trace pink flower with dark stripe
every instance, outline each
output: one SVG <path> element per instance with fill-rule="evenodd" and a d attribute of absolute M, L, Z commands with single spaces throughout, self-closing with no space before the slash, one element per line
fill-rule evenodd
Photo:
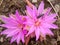
<path fill-rule="evenodd" d="M 33 8 L 32 8 L 28 6 L 27 5 L 27 9 L 26 13 L 27 11 L 27 15 L 29 18 L 27 24 L 31 26 L 27 35 L 26 36 L 30 35 L 31 33 L 35 32 L 36 40 L 38 40 L 40 36 L 44 37 L 45 39 L 46 35 L 52 35 L 53 36 L 54 35 L 52 31 L 51 32 L 51 27 L 53 29 L 57 29 L 58 28 L 57 25 L 53 24 L 57 19 L 55 17 L 58 15 L 54 13 L 49 12 L 51 11 L 51 8 L 48 8 L 44 9 L 44 2 L 42 1 L 39 6 L 37 10 L 36 6 L 33 5 Z"/>

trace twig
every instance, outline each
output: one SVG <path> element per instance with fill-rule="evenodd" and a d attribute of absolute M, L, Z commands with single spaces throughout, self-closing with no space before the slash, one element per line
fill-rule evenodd
<path fill-rule="evenodd" d="M 26 2 L 32 9 L 33 5 L 29 0 L 26 0 Z"/>
<path fill-rule="evenodd" d="M 0 5 L 2 4 L 3 0 L 1 0 Z"/>
<path fill-rule="evenodd" d="M 12 0 L 17 6 L 21 7 L 19 3 L 17 3 L 17 0 Z"/>
<path fill-rule="evenodd" d="M 59 17 L 58 12 L 56 10 L 50 0 L 47 0 L 50 4 L 57 15 L 59 19 Z"/>

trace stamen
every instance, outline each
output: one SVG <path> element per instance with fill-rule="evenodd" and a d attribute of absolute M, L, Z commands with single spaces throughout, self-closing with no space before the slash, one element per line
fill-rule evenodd
<path fill-rule="evenodd" d="M 38 22 L 37 20 L 35 23 L 35 26 L 39 26 L 40 24 L 39 20 Z"/>

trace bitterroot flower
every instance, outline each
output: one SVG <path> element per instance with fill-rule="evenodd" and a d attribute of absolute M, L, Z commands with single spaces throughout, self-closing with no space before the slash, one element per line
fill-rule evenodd
<path fill-rule="evenodd" d="M 23 37 L 27 34 L 27 30 L 23 29 L 24 28 L 26 24 L 26 20 L 25 16 L 20 15 L 16 9 L 16 14 L 15 15 L 11 14 L 9 17 L 3 16 L 0 17 L 1 19 L 4 23 L 5 24 L 0 25 L 1 26 L 8 28 L 2 32 L 0 33 L 2 34 L 6 34 L 7 36 L 6 35 L 7 39 L 9 37 L 13 37 L 11 39 L 11 43 L 15 41 L 19 44 L 19 43 L 21 39 L 23 43 L 24 42 L 24 38 L 26 37 Z"/>
<path fill-rule="evenodd" d="M 33 8 L 31 8 L 28 6 L 27 5 L 27 9 L 26 13 L 27 11 L 27 15 L 29 18 L 27 24 L 29 24 L 31 26 L 29 30 L 29 31 L 26 36 L 30 35 L 31 33 L 35 32 L 36 40 L 40 39 L 38 38 L 42 36 L 45 40 L 46 35 L 52 35 L 53 36 L 54 35 L 52 31 L 51 32 L 51 27 L 53 29 L 57 29 L 58 27 L 54 24 L 53 23 L 58 19 L 54 18 L 58 15 L 54 13 L 52 13 L 50 12 L 51 8 L 47 8 L 45 12 L 44 9 L 44 2 L 42 1 L 39 6 L 38 11 L 37 9 L 33 4 Z M 52 14 L 49 14 L 50 13 Z M 42 14 L 43 14 L 43 15 L 42 16 Z M 39 16 L 40 16 L 40 17 L 39 18 Z"/>

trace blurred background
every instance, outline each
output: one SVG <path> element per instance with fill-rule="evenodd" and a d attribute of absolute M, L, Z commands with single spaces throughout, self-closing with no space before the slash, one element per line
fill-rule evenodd
<path fill-rule="evenodd" d="M 30 40 L 28 45 L 60 45 L 60 4 L 60 0 L 44 0 L 45 6 L 45 8 L 50 7 L 54 8 L 52 9 L 52 13 L 57 13 L 58 14 L 57 18 L 59 19 L 55 22 L 59 27 L 59 29 L 55 30 L 52 30 L 55 36 L 53 37 L 48 37 L 50 36 L 45 37 L 48 39 L 42 42 L 38 41 L 36 43 L 35 38 L 31 39 Z M 25 10 L 26 10 L 25 6 L 27 5 L 25 1 L 26 0 L 0 0 L 0 15 L 6 15 L 7 16 L 12 13 L 14 14 L 16 12 L 14 11 L 18 9 L 21 14 L 25 14 Z M 3 35 L 0 35 L 0 45 L 17 45 L 16 42 L 15 42 L 11 44 L 10 43 L 10 38 L 6 39 L 7 38 Z M 29 0 L 30 2 L 38 7 L 38 6 L 42 0 Z M 4 30 L 6 28 L 0 27 L 0 32 Z M 3 23 L 0 19 L 0 24 L 2 24 Z M 21 41 L 19 45 L 24 45 L 21 43 Z"/>

